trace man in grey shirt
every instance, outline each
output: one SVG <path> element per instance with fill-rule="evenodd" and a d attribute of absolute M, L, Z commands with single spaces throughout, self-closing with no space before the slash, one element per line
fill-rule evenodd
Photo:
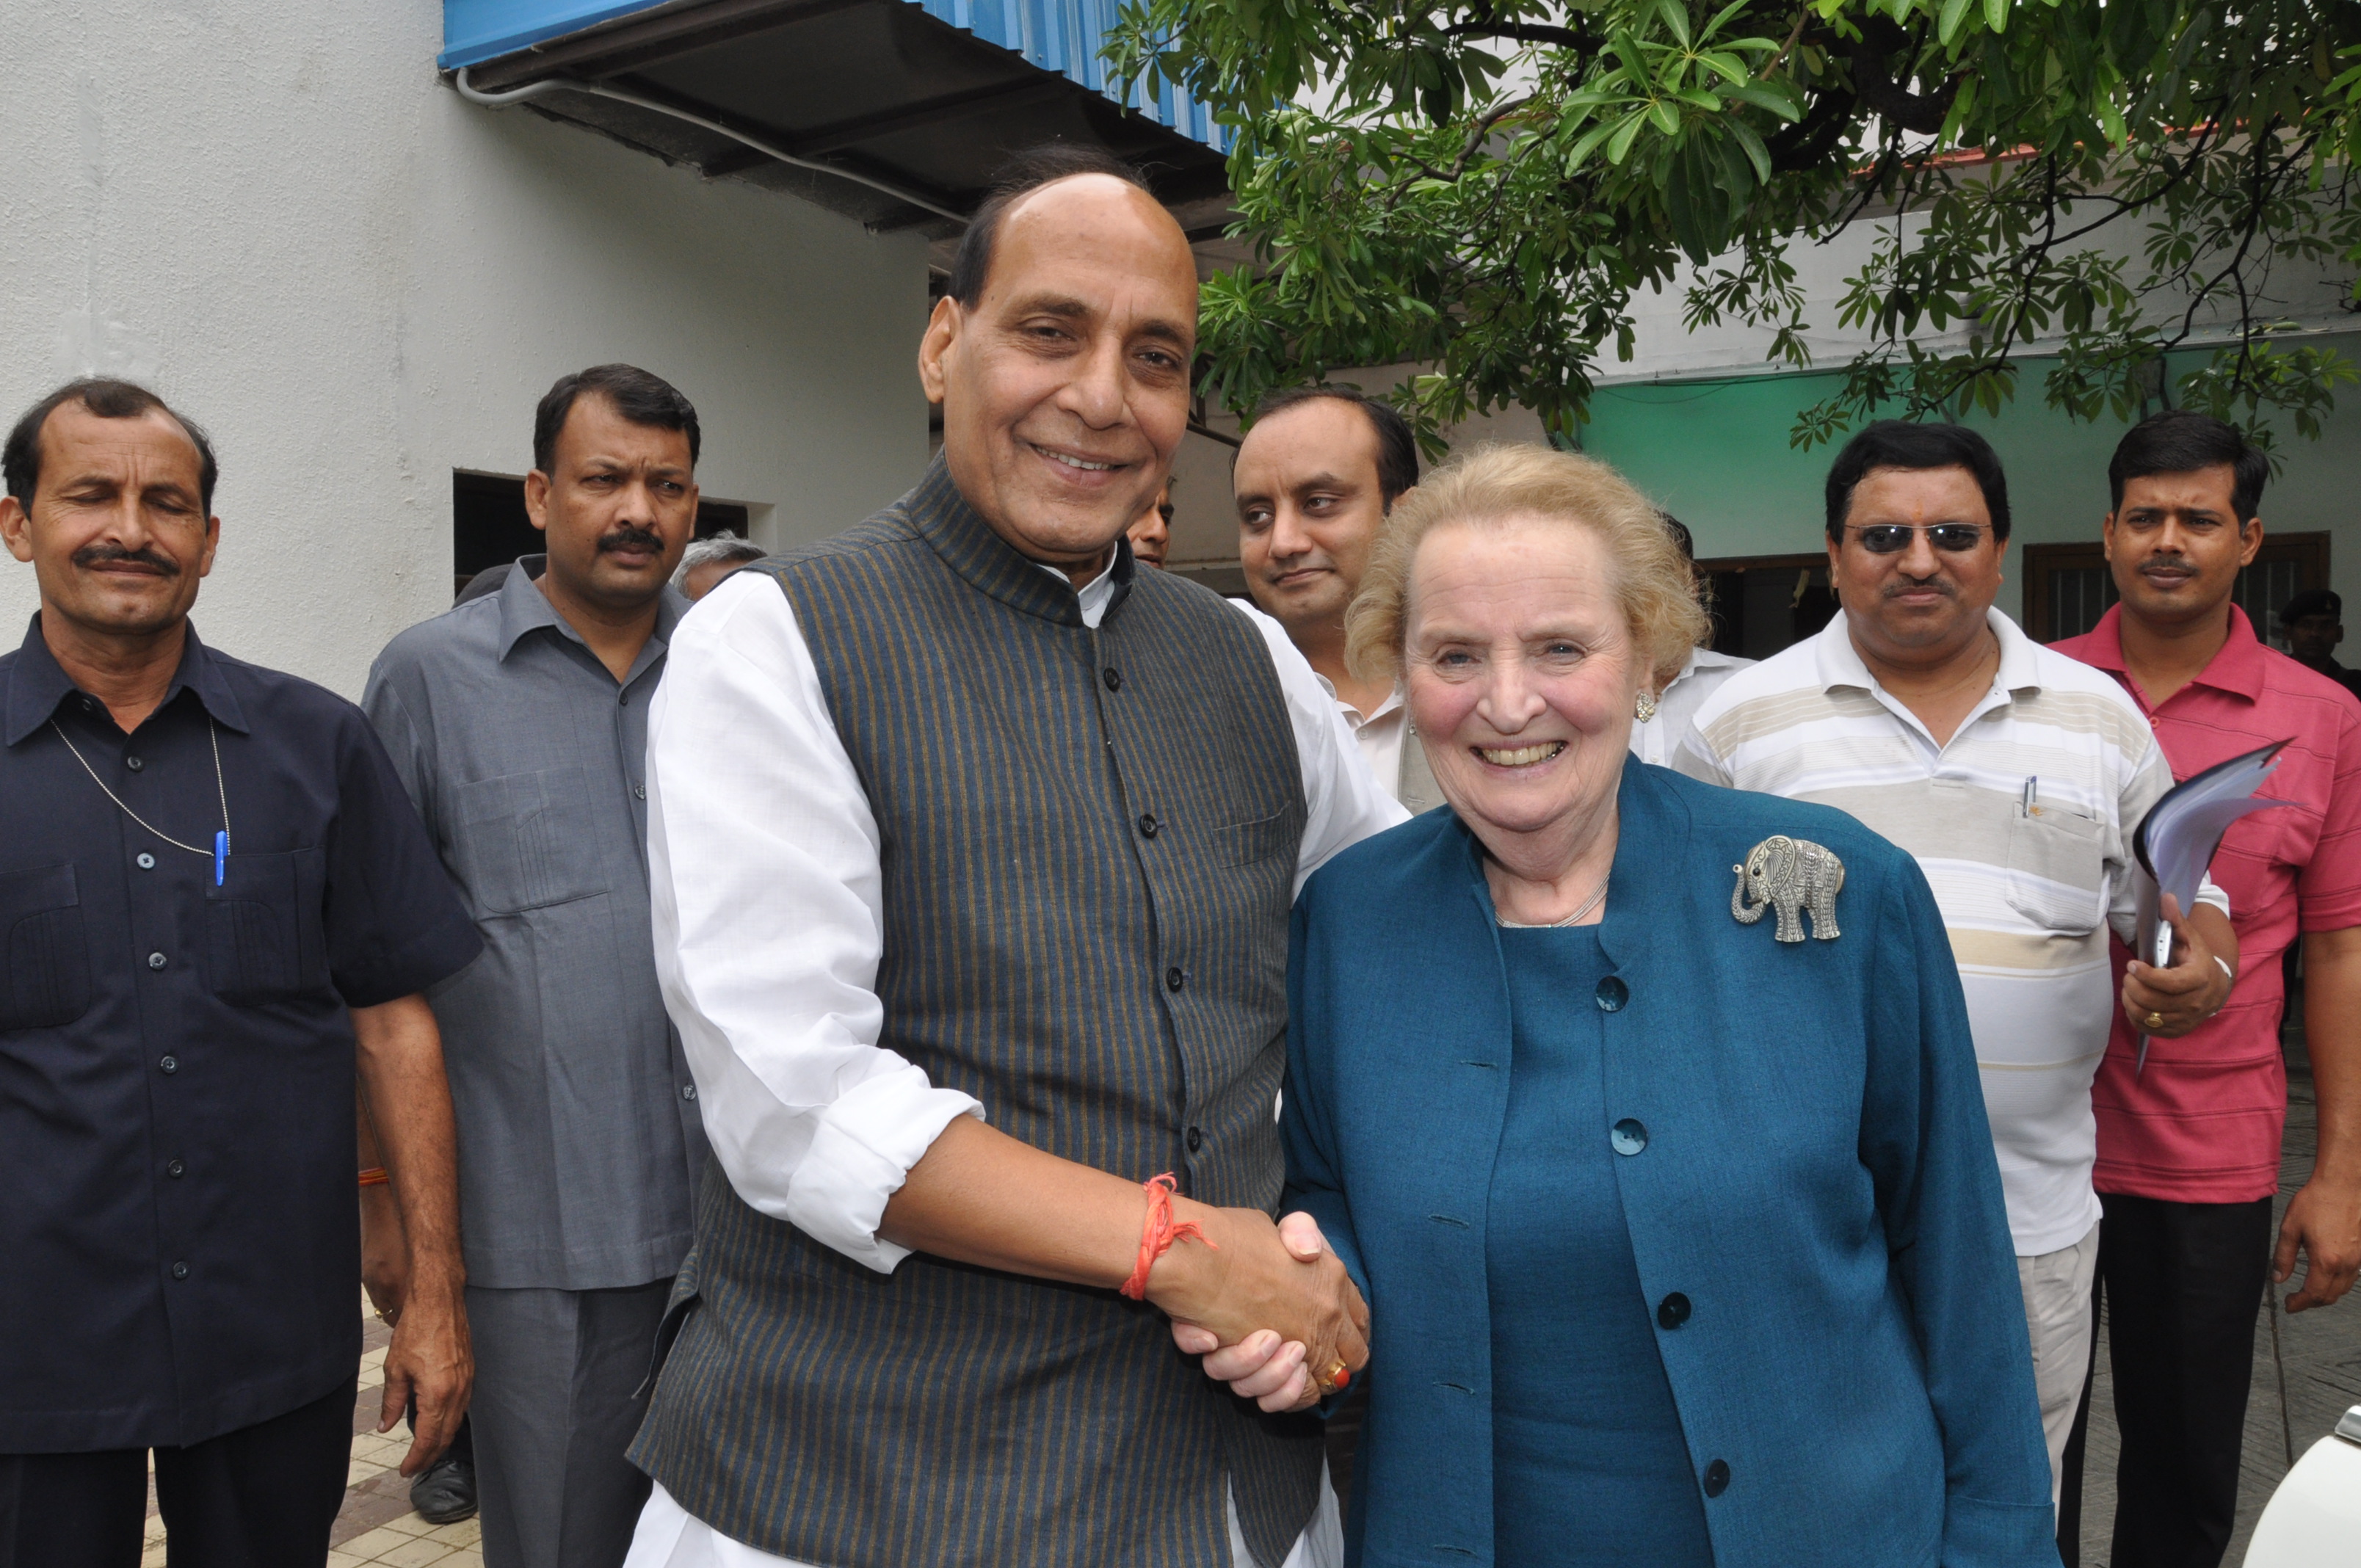
<path fill-rule="evenodd" d="M 457 1121 L 467 1300 L 479 1368 L 473 1413 L 487 1568 L 618 1568 L 650 1484 L 622 1455 L 642 1416 L 642 1385 L 669 1289 L 692 1238 L 692 1192 L 707 1155 L 694 1085 L 657 989 L 650 922 L 643 765 L 647 714 L 685 599 L 667 582 L 694 529 L 698 427 L 692 405 L 664 380 L 628 366 L 602 366 L 561 378 L 538 406 L 525 503 L 548 553 L 519 562 L 500 589 L 401 633 L 373 665 L 364 703 L 485 939 L 482 958 L 430 995 L 445 1041 Z"/>

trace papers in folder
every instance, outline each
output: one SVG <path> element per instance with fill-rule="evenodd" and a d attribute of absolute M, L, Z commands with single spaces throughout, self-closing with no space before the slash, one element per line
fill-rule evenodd
<path fill-rule="evenodd" d="M 2159 799 L 2142 820 L 2134 836 L 2135 854 L 2147 875 L 2139 885 L 2136 952 L 2146 961 L 2161 968 L 2169 964 L 2172 932 L 2160 916 L 2160 894 L 2170 892 L 2185 917 L 2194 908 L 2200 883 L 2229 826 L 2249 812 L 2290 803 L 2253 794 L 2276 766 L 2279 752 L 2290 742 L 2283 740 L 2218 763 L 2183 781 Z M 2144 1033 L 2139 1039 L 2136 1076 L 2143 1070 L 2150 1039 Z"/>

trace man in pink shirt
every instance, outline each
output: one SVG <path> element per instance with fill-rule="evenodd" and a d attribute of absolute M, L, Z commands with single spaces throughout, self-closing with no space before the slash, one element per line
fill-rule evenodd
<path fill-rule="evenodd" d="M 2116 676 L 2147 715 L 2178 779 L 2271 741 L 2290 740 L 2265 793 L 2291 805 L 2250 815 L 2230 828 L 2211 872 L 2230 898 L 2242 960 L 2231 998 L 2215 1018 L 2179 1039 L 2155 1039 L 2138 1072 L 2136 1035 L 2119 1014 L 2093 1089 L 2099 1138 L 2094 1183 L 2103 1201 L 2100 1266 L 2122 1442 L 2111 1562 L 2150 1568 L 2215 1568 L 2232 1531 L 2257 1305 L 2265 1271 L 2284 1282 L 2305 1253 L 2306 1277 L 2286 1303 L 2290 1312 L 2335 1302 L 2361 1267 L 2361 706 L 2342 686 L 2262 644 L 2230 593 L 2264 537 L 2257 510 L 2269 465 L 2232 426 L 2202 414 L 2176 411 L 2145 420 L 2125 437 L 2109 466 L 2113 509 L 2103 522 L 2106 554 L 2121 600 L 2089 634 L 2055 646 Z M 2320 1152 L 2311 1179 L 2290 1204 L 2273 1255 L 2270 1224 L 2287 1099 L 2279 1029 L 2285 1003 L 2280 955 L 2302 934 L 2305 1031 L 2319 1103 Z"/>

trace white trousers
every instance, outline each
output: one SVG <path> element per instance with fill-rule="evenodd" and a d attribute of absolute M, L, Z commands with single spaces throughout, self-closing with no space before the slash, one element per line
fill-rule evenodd
<path fill-rule="evenodd" d="M 658 1484 L 642 1510 L 624 1568 L 808 1568 L 804 1564 L 770 1554 L 726 1537 L 688 1513 Z M 1317 1511 L 1280 1568 L 1341 1568 L 1343 1558 L 1340 1513 L 1323 1465 Z M 1246 1545 L 1233 1501 L 1226 1506 L 1234 1568 L 1257 1568 Z"/>
<path fill-rule="evenodd" d="M 2016 1258 L 2021 1291 L 2028 1327 L 2037 1397 L 2051 1472 L 2053 1515 L 2059 1500 L 2063 1455 L 2090 1367 L 2093 1325 L 2092 1306 L 2099 1249 L 2099 1228 L 2095 1224 L 2080 1242 L 2051 1253 Z"/>

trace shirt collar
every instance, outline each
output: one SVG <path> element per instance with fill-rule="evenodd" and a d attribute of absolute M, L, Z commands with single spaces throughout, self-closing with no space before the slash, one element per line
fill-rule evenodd
<path fill-rule="evenodd" d="M 1741 657 L 1723 654 L 1708 647 L 1699 646 L 1692 649 L 1679 672 L 1666 685 L 1666 691 L 1688 679 L 1699 670 L 1743 666 L 1750 662 Z"/>
<path fill-rule="evenodd" d="M 1119 576 L 1115 568 L 1119 562 L 1111 561 L 1110 565 L 1079 589 L 1071 589 L 1071 579 L 1063 570 L 1040 562 L 1032 564 L 1074 593 L 1079 612 L 1084 625 L 1095 629 L 1101 625 L 1118 591 L 1129 579 Z"/>
<path fill-rule="evenodd" d="M 2259 700 L 2267 681 L 2268 656 L 2266 647 L 2255 635 L 2250 621 L 2243 609 L 2234 603 L 2229 608 L 2229 627 L 2224 643 L 2194 681 L 2250 701 Z M 2111 607 L 2109 613 L 2114 615 L 2120 607 Z"/>
<path fill-rule="evenodd" d="M 2245 610 L 2234 603 L 2229 608 L 2229 625 L 2226 641 L 2192 682 L 2252 701 L 2259 700 L 2268 676 L 2268 651 L 2255 635 Z M 2089 665 L 2128 678 L 2130 674 L 2121 645 L 2121 605 L 2110 605 L 2090 633 L 2077 644 L 2075 657 Z"/>
<path fill-rule="evenodd" d="M 535 630 L 546 628 L 578 644 L 583 641 L 578 632 L 566 622 L 537 581 L 546 570 L 546 554 L 521 556 L 497 593 L 501 619 L 498 654 L 503 662 L 520 640 Z M 688 605 L 685 596 L 667 584 L 660 597 L 655 622 L 649 643 L 634 664 L 633 676 L 645 668 L 653 656 L 668 649 L 669 639 Z"/>
<path fill-rule="evenodd" d="M 5 730 L 0 730 L 0 744 L 14 746 L 52 718 L 60 705 L 81 690 L 57 662 L 41 633 L 40 613 L 36 611 L 11 670 L 5 705 Z M 184 651 L 159 709 L 159 713 L 185 690 L 193 694 L 205 710 L 218 724 L 243 734 L 248 729 L 242 710 L 225 676 L 219 660 L 203 644 L 192 621 L 185 624 Z"/>
<path fill-rule="evenodd" d="M 1312 674 L 1327 696 L 1335 704 L 1350 728 L 1357 730 L 1367 725 L 1373 724 L 1403 707 L 1403 698 L 1399 685 L 1389 689 L 1376 709 L 1365 717 L 1339 696 L 1332 680 L 1315 669 Z"/>
<path fill-rule="evenodd" d="M 2119 605 L 2109 607 L 2091 631 L 2076 642 L 2073 657 L 2095 668 L 2120 674 L 2129 674 L 2122 652 L 2120 630 L 2120 609 Z"/>
<path fill-rule="evenodd" d="M 1864 690 L 1880 689 L 1850 637 L 1849 616 L 1840 609 L 1815 641 L 1817 673 L 1824 692 L 1843 686 Z M 2001 658 L 1995 682 L 2011 695 L 2041 689 L 2037 645 L 2006 616 L 1993 607 L 1987 609 L 1987 624 L 2000 643 Z"/>

